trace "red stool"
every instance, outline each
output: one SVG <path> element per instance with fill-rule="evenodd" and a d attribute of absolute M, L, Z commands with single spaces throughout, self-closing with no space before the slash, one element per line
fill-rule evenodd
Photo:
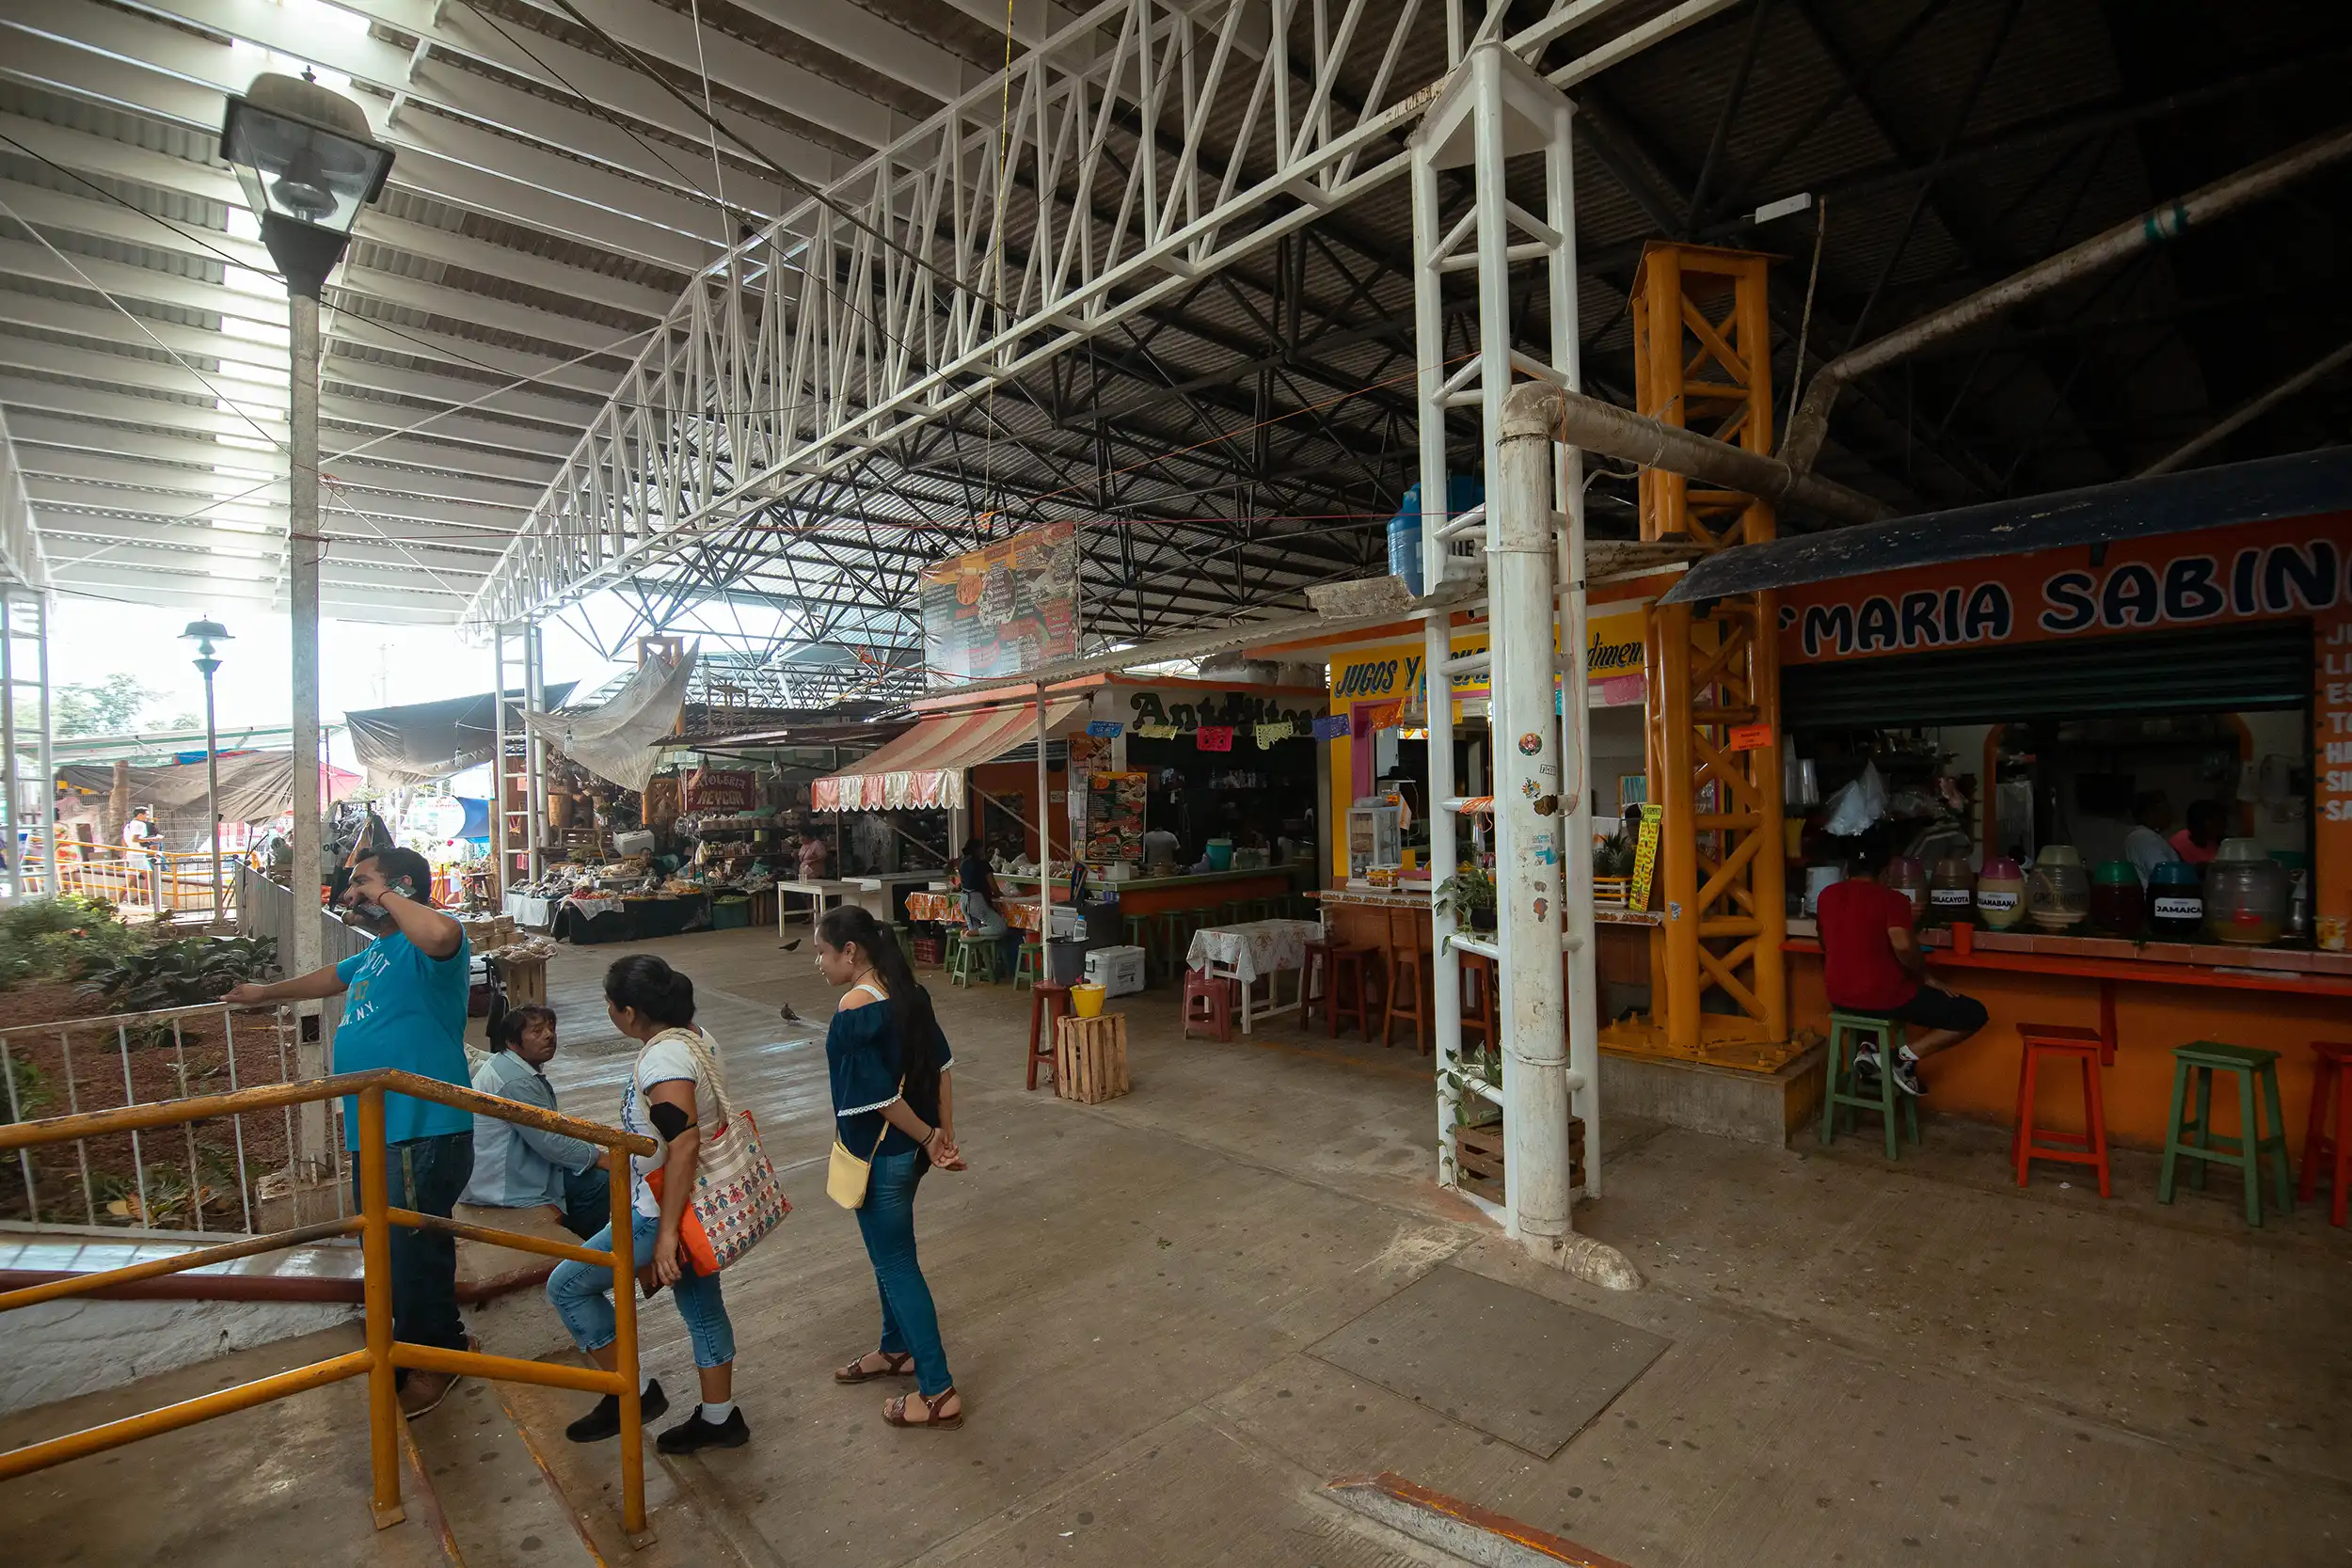
<path fill-rule="evenodd" d="M 2352 1042 L 2312 1041 L 2311 1046 L 2317 1059 L 2299 1181 L 2298 1198 L 2307 1203 L 2313 1199 L 2323 1168 L 2328 1170 L 2331 1185 L 2330 1224 L 2342 1228 L 2347 1223 L 2347 1197 L 2352 1196 Z M 2334 1133 L 2329 1133 L 2328 1112 L 2331 1101 L 2335 1110 Z"/>
<path fill-rule="evenodd" d="M 1215 977 L 1200 970 L 1189 968 L 1185 973 L 1183 989 L 1184 1023 L 1183 1037 L 1190 1037 L 1197 1024 L 1214 1028 L 1219 1041 L 1230 1041 L 1232 1036 L 1232 1016 L 1237 998 L 1238 984 L 1230 978 Z M 1201 1004 L 1197 1017 L 1195 1003 Z"/>
<path fill-rule="evenodd" d="M 2016 1125 L 2011 1150 L 2019 1186 L 2027 1186 L 2030 1163 L 2036 1159 L 2091 1165 L 2096 1171 L 2101 1197 L 2111 1196 L 2109 1159 L 2099 1064 L 2104 1039 L 2097 1030 L 2071 1026 L 2022 1023 L 2017 1026 L 2022 1044 Z M 2086 1110 L 2087 1132 L 2079 1134 L 2034 1127 L 2038 1068 L 2044 1057 L 2072 1057 L 2080 1065 Z"/>
<path fill-rule="evenodd" d="M 1055 1027 L 1057 1011 L 1062 1017 L 1074 1016 L 1070 987 L 1041 980 L 1033 986 L 1027 1075 L 1027 1088 L 1033 1091 L 1038 1085 L 1038 1069 L 1041 1062 L 1045 1065 L 1047 1083 L 1050 1087 L 1055 1082 Z"/>
<path fill-rule="evenodd" d="M 1369 1038 L 1369 985 L 1367 965 L 1374 952 L 1368 947 L 1342 945 L 1327 939 L 1307 944 L 1302 979 L 1301 1028 L 1311 1027 L 1312 1005 L 1319 999 L 1326 1014 L 1327 1037 L 1336 1037 L 1343 1011 L 1352 1013 L 1358 1033 Z"/>
<path fill-rule="evenodd" d="M 1499 1038 L 1496 1026 L 1497 988 L 1498 971 L 1494 960 L 1483 955 L 1465 951 L 1459 957 L 1463 1010 L 1461 1029 L 1465 1037 L 1474 1031 L 1480 1035 L 1482 1049 L 1493 1050 Z"/>

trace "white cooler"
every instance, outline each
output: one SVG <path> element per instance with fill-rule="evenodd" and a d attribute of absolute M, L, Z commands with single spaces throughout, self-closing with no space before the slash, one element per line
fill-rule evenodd
<path fill-rule="evenodd" d="M 1146 952 L 1142 947 L 1127 945 L 1095 949 L 1088 953 L 1086 963 L 1087 979 L 1090 982 L 1102 986 L 1109 997 L 1140 992 L 1145 987 Z"/>

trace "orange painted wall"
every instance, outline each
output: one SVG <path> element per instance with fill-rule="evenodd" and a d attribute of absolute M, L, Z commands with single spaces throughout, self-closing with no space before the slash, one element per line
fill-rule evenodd
<path fill-rule="evenodd" d="M 2102 1082 L 2111 1142 L 2161 1149 L 2171 1091 L 2173 1046 L 2201 1038 L 2279 1051 L 2278 1075 L 2291 1152 L 2299 1161 L 2313 1078 L 2312 1040 L 2352 1038 L 2352 1006 L 2341 999 L 2305 998 L 2259 992 L 2201 990 L 2192 986 L 2152 987 L 2126 979 L 2117 985 L 2118 1051 Z M 1931 974 L 1935 983 L 1978 998 L 1992 1014 L 1986 1030 L 1923 1065 L 1931 1108 L 2013 1127 L 2021 1049 L 2015 1026 L 2022 1022 L 2099 1027 L 2098 984 L 2087 979 L 1980 970 Z M 1791 953 L 1788 959 L 1792 1023 L 1826 1035 L 1828 1009 L 1818 954 Z M 2082 1130 L 2080 1080 L 2074 1072 L 2053 1072 L 2046 1063 L 2038 1084 L 2038 1125 L 2064 1131 Z M 2216 1130 L 2234 1136 L 2238 1113 L 2233 1084 L 2217 1075 L 2214 1096 Z"/>
<path fill-rule="evenodd" d="M 1035 814 L 1037 772 L 1035 762 L 989 763 L 968 769 L 967 806 L 975 822 L 979 821 L 980 790 L 1005 800 L 1020 796 L 1023 806 L 1025 858 L 1034 862 L 1038 857 Z M 1070 857 L 1066 799 L 1051 807 L 1054 856 L 1066 864 Z M 1053 794 L 1060 795 L 1066 787 L 1066 771 L 1061 766 L 1049 764 L 1049 788 Z"/>

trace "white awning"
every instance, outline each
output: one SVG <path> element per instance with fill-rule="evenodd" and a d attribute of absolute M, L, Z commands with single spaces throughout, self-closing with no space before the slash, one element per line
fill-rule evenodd
<path fill-rule="evenodd" d="M 1030 701 L 927 718 L 849 769 L 812 781 L 811 802 L 813 809 L 848 811 L 913 808 L 955 808 L 966 804 L 963 769 L 993 760 L 1036 739 L 1038 705 Z M 1045 726 L 1049 736 L 1061 733 L 1090 707 L 1087 697 L 1049 700 Z"/>

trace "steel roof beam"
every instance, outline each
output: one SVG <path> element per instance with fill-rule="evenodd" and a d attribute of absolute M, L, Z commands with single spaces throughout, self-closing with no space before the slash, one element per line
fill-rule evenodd
<path fill-rule="evenodd" d="M 108 416 L 75 407 L 60 414 L 33 411 L 10 412 L 8 422 L 20 450 L 31 452 L 43 448 L 151 460 L 157 473 L 193 471 L 160 467 L 163 464 L 216 465 L 238 471 L 225 477 L 244 486 L 262 482 L 242 477 L 253 471 L 282 477 L 289 471 L 285 452 L 208 441 L 185 432 L 162 434 L 91 421 Z M 402 489 L 415 495 L 527 510 L 543 485 L 514 474 L 485 477 L 450 471 L 446 464 L 454 457 L 480 467 L 479 460 L 467 449 L 432 445 L 421 439 L 394 438 L 372 447 L 358 457 L 330 452 L 328 477 L 363 489 Z M 114 400 L 117 404 L 143 404 L 149 401 L 124 397 Z M 358 439 L 337 435 L 346 447 Z"/>

